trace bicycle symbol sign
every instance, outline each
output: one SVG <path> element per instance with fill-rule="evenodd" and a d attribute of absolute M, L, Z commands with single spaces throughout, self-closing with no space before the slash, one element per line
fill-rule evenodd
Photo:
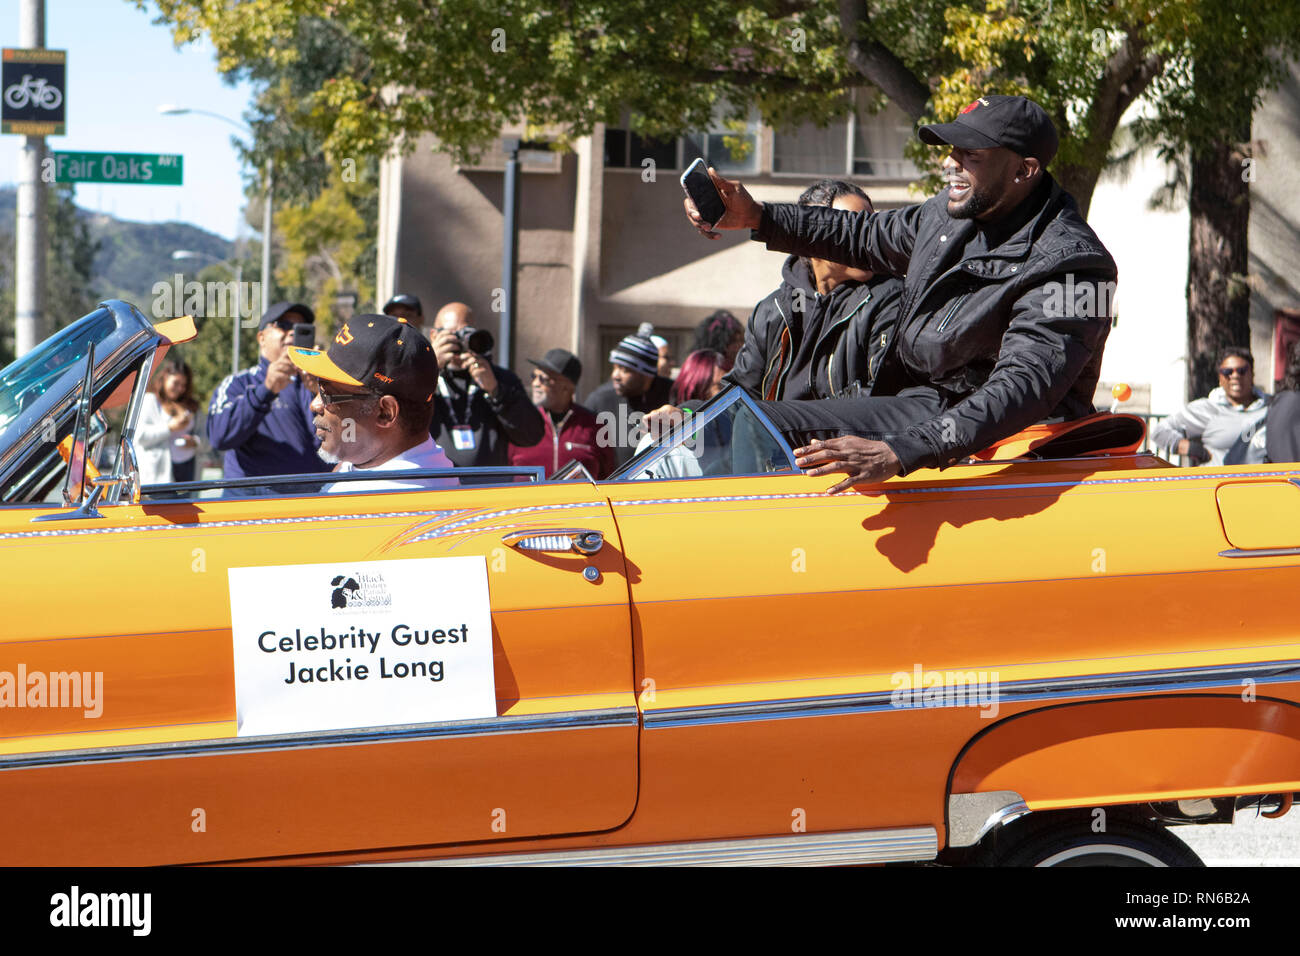
<path fill-rule="evenodd" d="M 0 132 L 32 135 L 59 135 L 65 132 L 66 55 L 64 51 L 40 49 L 6 49 L 0 55 Z"/>
<path fill-rule="evenodd" d="M 6 88 L 3 95 L 5 104 L 17 110 L 21 110 L 31 103 L 42 109 L 51 110 L 57 109 L 62 103 L 63 98 L 60 90 L 48 84 L 48 80 L 35 78 L 30 74 L 24 74 L 21 84 L 15 84 Z"/>

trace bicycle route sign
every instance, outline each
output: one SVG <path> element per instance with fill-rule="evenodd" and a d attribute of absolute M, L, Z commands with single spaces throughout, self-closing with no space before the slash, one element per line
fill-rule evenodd
<path fill-rule="evenodd" d="M 183 156 L 175 154 L 148 154 L 105 152 L 74 152 L 52 151 L 50 155 L 55 164 L 55 182 L 80 182 L 182 186 Z"/>
<path fill-rule="evenodd" d="M 66 50 L 4 48 L 0 53 L 0 132 L 40 136 L 65 134 L 65 118 Z"/>

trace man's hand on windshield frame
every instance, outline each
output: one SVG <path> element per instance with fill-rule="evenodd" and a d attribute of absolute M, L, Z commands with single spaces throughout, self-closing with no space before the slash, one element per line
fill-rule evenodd
<path fill-rule="evenodd" d="M 660 442 L 685 420 L 687 414 L 680 408 L 670 404 L 666 404 L 646 414 L 643 419 L 642 426 L 656 443 Z"/>
<path fill-rule="evenodd" d="M 852 436 L 844 436 L 826 440 L 815 440 L 804 446 L 794 450 L 797 464 L 810 478 L 840 472 L 846 473 L 849 477 L 829 489 L 827 493 L 832 495 L 842 493 L 861 483 L 876 483 L 898 475 L 901 470 L 901 463 L 890 446 L 884 442 Z"/>

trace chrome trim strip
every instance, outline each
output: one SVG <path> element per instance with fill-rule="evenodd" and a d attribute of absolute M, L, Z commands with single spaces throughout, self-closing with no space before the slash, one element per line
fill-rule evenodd
<path fill-rule="evenodd" d="M 706 705 L 655 710 L 643 709 L 643 725 L 646 730 L 779 719 L 853 715 L 882 712 L 963 707 L 980 710 L 977 694 L 965 684 L 931 688 L 914 688 L 849 695 L 755 701 L 721 705 Z M 1257 684 L 1300 682 L 1300 660 L 1253 664 L 1132 672 L 1055 679 L 999 682 L 994 699 L 998 705 L 1025 701 L 1113 696 L 1124 693 L 1209 689 L 1250 679 Z M 955 673 L 988 672 L 989 668 L 953 668 L 944 669 Z M 926 701 L 927 692 L 943 699 Z"/>
<path fill-rule="evenodd" d="M 440 520 L 444 516 L 459 513 L 455 511 L 402 511 L 390 512 L 353 513 L 334 515 L 312 515 L 270 518 L 257 518 L 217 521 L 204 521 L 133 526 L 97 527 L 0 533 L 0 541 L 23 538 L 161 531 L 187 531 L 192 532 L 213 528 L 245 527 L 353 520 L 399 518 L 417 518 L 433 516 L 430 520 Z M 246 501 L 255 499 L 234 499 Z"/>
<path fill-rule="evenodd" d="M 1218 557 L 1236 558 L 1287 556 L 1300 555 L 1300 547 L 1292 547 L 1290 548 L 1248 549 L 1241 549 L 1233 548 L 1218 552 Z"/>
<path fill-rule="evenodd" d="M 584 502 L 559 502 L 545 505 L 525 506 L 507 509 L 497 509 L 479 510 L 467 518 L 440 525 L 436 528 L 411 537 L 401 543 L 402 546 L 417 543 L 434 538 L 460 536 L 489 532 L 518 526 L 514 525 L 487 527 L 469 527 L 480 522 L 495 520 L 507 516 L 529 513 L 586 508 L 608 508 L 608 503 L 603 500 Z"/>
<path fill-rule="evenodd" d="M 325 472 L 290 475 L 259 476 L 229 479 L 216 479 L 146 485 L 150 494 L 248 487 L 270 487 L 374 481 L 376 476 L 370 471 L 362 469 L 343 473 Z M 530 485 L 544 482 L 544 468 L 540 466 L 457 466 L 446 468 L 423 468 L 403 470 L 400 477 L 404 481 L 420 478 L 498 475 L 531 477 Z M 323 494 L 318 490 L 313 492 L 291 493 L 285 496 L 297 498 L 314 497 Z M 388 489 L 393 490 L 458 490 L 475 486 L 465 485 L 460 488 L 436 489 Z M 511 482 L 492 486 L 499 488 L 513 487 L 516 483 Z"/>
<path fill-rule="evenodd" d="M 936 487 L 906 488 L 883 484 L 862 497 L 878 499 L 880 504 L 886 504 L 889 495 L 952 494 L 981 491 L 1028 490 L 1165 481 L 1187 481 L 1222 480 L 1238 477 L 1221 475 L 1175 475 L 1171 476 L 1147 476 L 1107 479 L 1093 479 L 970 485 L 952 484 Z M 824 499 L 828 497 L 824 491 L 817 492 L 716 496 L 677 498 L 612 500 L 613 506 L 673 504 L 694 504 L 752 500 L 793 500 L 809 498 Z M 1293 472 L 1251 474 L 1241 477 L 1250 479 L 1281 477 L 1294 474 Z M 734 476 L 750 478 L 781 477 L 781 475 L 765 476 Z M 841 499 L 839 503 L 855 503 L 858 499 Z M 711 480 L 721 480 L 719 475 Z M 1299 483 L 1300 479 L 1290 479 Z"/>
<path fill-rule="evenodd" d="M 637 726 L 639 717 L 636 707 L 624 707 L 534 715 L 502 716 L 494 718 L 266 736 L 204 740 L 20 754 L 0 755 L 0 771 L 47 767 L 244 753 L 256 753 L 313 748 L 396 743 L 428 739 Z"/>
<path fill-rule="evenodd" d="M 1011 821 L 1030 812 L 1029 808 L 1021 795 L 1013 791 L 950 794 L 948 812 L 948 845 L 955 847 L 973 846 L 995 827 Z"/>
<path fill-rule="evenodd" d="M 873 864 L 933 860 L 938 853 L 937 832 L 933 826 L 827 833 L 809 833 L 788 836 L 640 846 L 567 849 L 533 853 L 468 856 L 409 862 L 403 861 L 369 865 L 446 867 L 451 866 L 687 866 L 783 865 L 788 866 Z"/>

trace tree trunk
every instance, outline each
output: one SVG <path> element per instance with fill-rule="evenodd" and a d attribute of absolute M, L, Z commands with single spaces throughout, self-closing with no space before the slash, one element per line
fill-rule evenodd
<path fill-rule="evenodd" d="M 1082 165 L 1075 164 L 1058 167 L 1054 174 L 1061 187 L 1073 196 L 1078 206 L 1080 214 L 1086 221 L 1089 212 L 1091 200 L 1100 176 L 1100 169 Z"/>
<path fill-rule="evenodd" d="M 1190 222 L 1187 297 L 1188 400 L 1205 395 L 1218 384 L 1217 359 L 1224 346 L 1250 347 L 1248 265 L 1249 186 L 1243 161 L 1245 144 L 1250 138 L 1250 115 L 1239 126 L 1236 142 L 1216 145 L 1192 154 L 1189 193 Z"/>

